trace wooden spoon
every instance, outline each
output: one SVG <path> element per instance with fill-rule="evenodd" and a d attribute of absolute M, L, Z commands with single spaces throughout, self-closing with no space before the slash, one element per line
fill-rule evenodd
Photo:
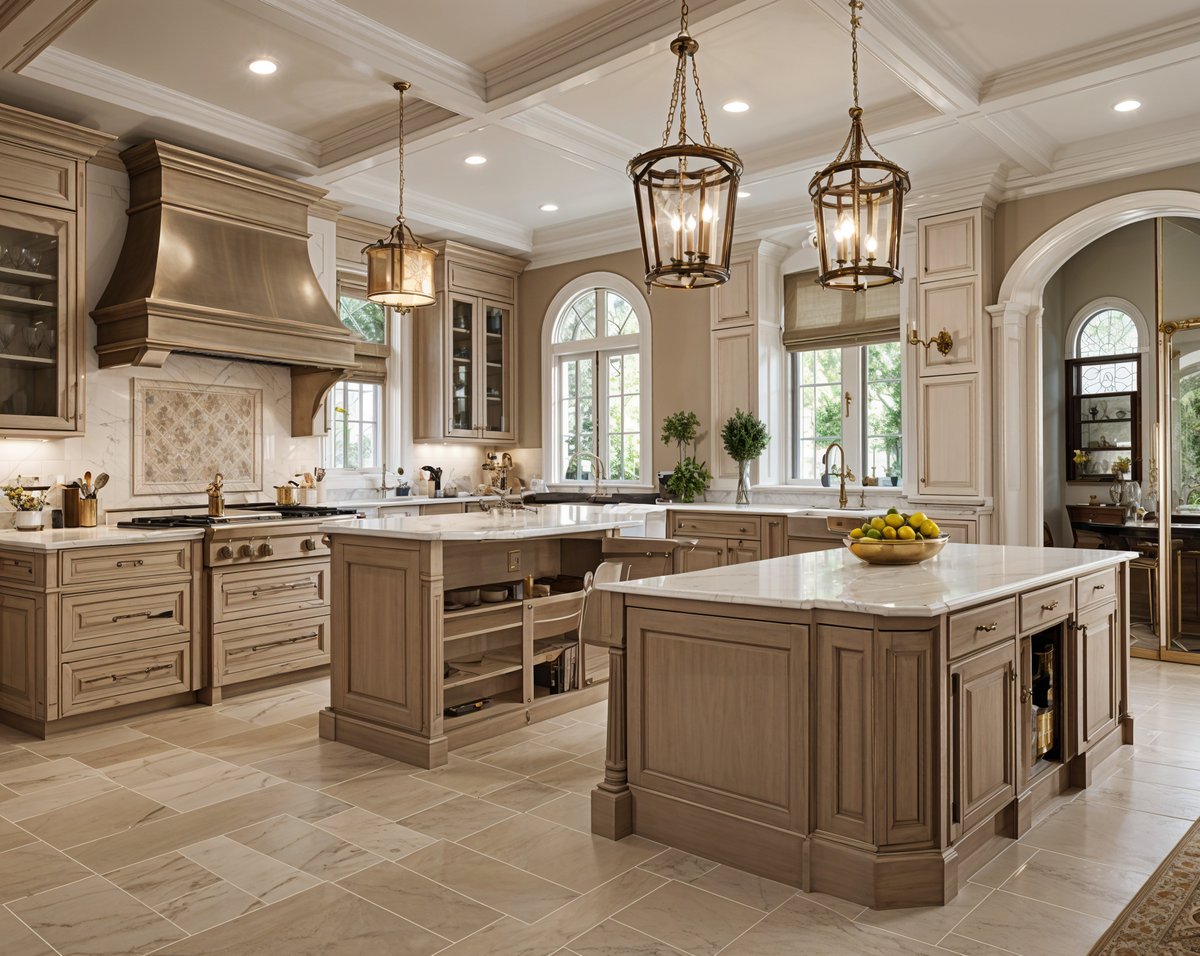
<path fill-rule="evenodd" d="M 92 494 L 91 484 L 92 480 L 92 473 L 89 471 L 85 471 L 83 479 L 84 481 L 84 486 L 83 490 L 84 496 L 90 498 Z"/>
<path fill-rule="evenodd" d="M 109 480 L 109 476 L 108 473 L 100 473 L 96 478 L 93 487 L 93 497 L 100 490 L 105 487 Z"/>

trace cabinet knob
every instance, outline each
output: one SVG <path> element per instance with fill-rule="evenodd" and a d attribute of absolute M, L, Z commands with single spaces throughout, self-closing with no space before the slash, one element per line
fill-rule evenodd
<path fill-rule="evenodd" d="M 1094 586 L 1093 590 L 1101 591 L 1106 589 L 1106 584 L 1098 584 Z"/>
<path fill-rule="evenodd" d="M 259 546 L 258 551 L 259 556 L 266 557 L 274 556 L 274 550 L 272 545 L 268 541 Z"/>
<path fill-rule="evenodd" d="M 998 628 L 998 622 L 993 622 L 988 625 L 976 625 L 976 632 L 995 632 Z"/>
<path fill-rule="evenodd" d="M 217 554 L 218 559 L 223 560 L 228 560 L 233 558 L 234 554 L 232 548 L 225 544 L 218 549 Z"/>
<path fill-rule="evenodd" d="M 241 545 L 237 554 L 244 558 L 250 558 L 254 556 L 254 547 L 249 543 Z"/>
<path fill-rule="evenodd" d="M 309 552 L 317 550 L 317 542 L 312 538 L 306 538 L 301 543 L 302 549 Z"/>

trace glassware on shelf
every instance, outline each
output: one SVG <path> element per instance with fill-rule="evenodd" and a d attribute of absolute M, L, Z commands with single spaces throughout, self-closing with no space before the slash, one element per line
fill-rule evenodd
<path fill-rule="evenodd" d="M 23 330 L 24 339 L 29 355 L 34 356 L 40 352 L 45 332 L 45 327 L 41 322 L 37 322 Z"/>
<path fill-rule="evenodd" d="M 15 324 L 9 323 L 0 324 L 0 352 L 8 353 L 16 333 L 16 328 Z"/>

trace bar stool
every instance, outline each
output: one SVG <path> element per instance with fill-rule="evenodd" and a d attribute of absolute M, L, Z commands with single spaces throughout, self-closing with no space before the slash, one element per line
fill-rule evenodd
<path fill-rule="evenodd" d="M 1182 584 L 1182 560 L 1185 555 L 1200 560 L 1200 551 L 1193 548 L 1184 548 L 1184 541 L 1174 538 L 1171 543 L 1175 570 L 1176 598 L 1176 630 L 1178 637 L 1182 637 L 1183 629 L 1182 596 L 1183 591 Z M 1181 649 L 1187 651 L 1191 650 L 1176 639 Z"/>
<path fill-rule="evenodd" d="M 1147 600 L 1150 626 L 1154 635 L 1158 636 L 1158 586 L 1159 574 L 1157 552 L 1157 546 L 1147 546 L 1139 549 L 1141 556 L 1130 561 L 1131 578 L 1134 572 L 1145 572 L 1147 577 Z"/>

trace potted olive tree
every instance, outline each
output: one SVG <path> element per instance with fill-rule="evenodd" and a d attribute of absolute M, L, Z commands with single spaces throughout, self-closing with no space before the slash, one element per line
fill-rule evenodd
<path fill-rule="evenodd" d="M 690 411 L 680 411 L 664 418 L 661 439 L 664 444 L 677 444 L 680 459 L 666 483 L 667 490 L 683 502 L 693 502 L 697 494 L 702 494 L 707 488 L 712 479 L 705 462 L 697 462 L 695 452 L 700 422 L 696 414 Z M 685 455 L 685 448 L 691 444 L 692 455 Z"/>
<path fill-rule="evenodd" d="M 725 451 L 738 465 L 739 472 L 736 500 L 736 504 L 750 504 L 750 466 L 765 450 L 770 440 L 765 423 L 752 414 L 737 408 L 734 414 L 724 423 L 721 433 Z"/>

